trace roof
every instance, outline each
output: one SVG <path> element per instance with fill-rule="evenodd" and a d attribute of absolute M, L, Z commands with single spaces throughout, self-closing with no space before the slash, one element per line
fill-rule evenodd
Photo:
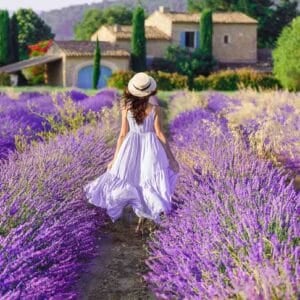
<path fill-rule="evenodd" d="M 72 40 L 70 41 L 54 41 L 54 44 L 58 46 L 67 56 L 93 56 L 96 45 L 96 41 L 78 41 Z M 121 57 L 126 56 L 126 57 L 130 55 L 128 51 L 122 49 L 117 46 L 107 42 L 100 41 L 101 55 L 104 56 L 119 56 Z"/>
<path fill-rule="evenodd" d="M 230 23 L 247 24 L 257 24 L 257 20 L 254 19 L 241 12 L 214 12 L 213 15 L 213 23 L 225 23 L 232 24 Z M 200 18 L 201 14 L 199 13 L 174 12 L 164 12 L 166 13 L 158 12 L 168 17 L 174 23 L 199 23 Z"/>
<path fill-rule="evenodd" d="M 117 39 L 123 39 L 128 40 L 126 39 L 131 39 L 132 30 L 132 26 L 124 25 L 119 25 L 115 24 L 117 25 L 106 25 L 106 28 L 112 32 L 114 34 L 115 34 Z M 170 40 L 170 37 L 166 34 L 154 26 L 145 26 L 145 36 L 147 40 Z"/>
<path fill-rule="evenodd" d="M 57 55 L 43 55 L 45 56 L 40 56 L 21 61 L 14 63 L 1 67 L 0 68 L 0 72 L 11 73 L 30 67 L 37 65 L 38 65 L 55 61 L 62 59 L 62 57 Z"/>

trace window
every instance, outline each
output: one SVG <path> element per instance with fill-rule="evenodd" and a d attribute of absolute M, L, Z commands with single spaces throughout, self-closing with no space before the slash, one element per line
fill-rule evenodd
<path fill-rule="evenodd" d="M 179 44 L 181 47 L 190 48 L 195 48 L 199 47 L 199 31 L 183 31 L 181 32 L 180 33 L 180 39 Z"/>
<path fill-rule="evenodd" d="M 229 44 L 229 36 L 228 35 L 224 35 L 224 44 Z"/>
<path fill-rule="evenodd" d="M 185 32 L 185 46 L 187 47 L 194 48 L 195 46 L 195 32 Z"/>

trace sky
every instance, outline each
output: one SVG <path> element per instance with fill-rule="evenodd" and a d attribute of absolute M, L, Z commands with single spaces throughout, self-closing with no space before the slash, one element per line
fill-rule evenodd
<path fill-rule="evenodd" d="M 37 12 L 51 10 L 78 4 L 87 4 L 101 2 L 103 1 L 99 0 L 49 0 L 45 1 L 37 0 L 0 0 L 0 9 L 7 9 L 10 11 L 14 11 L 20 8 L 31 8 Z"/>

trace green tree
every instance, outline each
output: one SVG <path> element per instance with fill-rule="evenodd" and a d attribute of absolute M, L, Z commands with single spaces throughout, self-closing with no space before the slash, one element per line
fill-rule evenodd
<path fill-rule="evenodd" d="M 28 45 L 34 44 L 42 40 L 46 40 L 53 39 L 55 35 L 51 32 L 51 28 L 31 9 L 20 9 L 16 12 L 16 16 L 18 27 L 18 34 L 19 52 L 19 56 L 20 60 L 28 58 Z"/>
<path fill-rule="evenodd" d="M 9 15 L 7 10 L 0 10 L 0 65 L 4 65 L 8 63 L 9 61 Z"/>
<path fill-rule="evenodd" d="M 212 45 L 213 29 L 212 12 L 210 9 L 206 9 L 201 13 L 200 26 L 200 47 L 203 52 L 209 55 L 212 55 Z"/>
<path fill-rule="evenodd" d="M 124 6 L 119 6 L 114 6 L 104 9 L 105 10 L 93 9 L 87 10 L 84 15 L 82 20 L 76 24 L 74 30 L 76 40 L 90 40 L 92 34 L 98 30 L 101 25 L 108 24 L 110 25 L 115 23 L 123 25 L 127 25 L 131 24 L 132 16 L 132 10 Z"/>
<path fill-rule="evenodd" d="M 196 48 L 193 52 L 185 48 L 181 47 L 177 45 L 172 45 L 167 48 L 166 55 L 166 59 L 171 62 L 175 66 L 178 73 L 184 75 L 188 77 L 188 85 L 189 89 L 193 89 L 193 81 L 195 76 L 202 75 L 208 75 L 211 71 L 215 64 L 215 62 L 210 54 L 203 52 L 200 48 Z"/>
<path fill-rule="evenodd" d="M 290 90 L 296 91 L 300 90 L 300 30 L 300 17 L 296 17 L 289 26 L 285 27 L 279 37 L 276 44 L 276 48 L 273 52 L 274 66 L 274 73 L 276 78 L 281 82 L 282 86 Z"/>
<path fill-rule="evenodd" d="M 97 39 L 95 52 L 94 54 L 94 58 L 93 75 L 93 89 L 97 89 L 98 84 L 101 74 L 101 50 L 100 48 L 98 39 Z"/>
<path fill-rule="evenodd" d="M 299 15 L 299 12 L 297 12 L 297 1 L 281 0 L 276 7 L 272 12 L 271 16 L 266 20 L 266 25 L 259 31 L 260 37 L 260 44 L 271 47 L 274 47 L 278 38 L 284 27 L 288 25 L 291 21 Z"/>
<path fill-rule="evenodd" d="M 11 18 L 10 21 L 10 62 L 15 62 L 19 61 L 19 52 L 18 33 L 18 28 L 17 17 L 15 13 L 14 13 Z"/>
<path fill-rule="evenodd" d="M 188 0 L 188 11 L 192 12 L 196 12 L 201 11 L 205 9 L 224 11 L 233 10 L 238 0 Z"/>
<path fill-rule="evenodd" d="M 236 9 L 238 11 L 242 12 L 248 15 L 250 14 L 251 4 L 252 3 L 248 2 L 252 0 L 238 0 L 236 4 L 235 10 Z"/>
<path fill-rule="evenodd" d="M 146 69 L 146 49 L 145 26 L 145 17 L 144 10 L 139 4 L 135 10 L 133 15 L 132 24 L 131 50 L 131 66 L 132 70 L 138 72 L 147 70 Z"/>

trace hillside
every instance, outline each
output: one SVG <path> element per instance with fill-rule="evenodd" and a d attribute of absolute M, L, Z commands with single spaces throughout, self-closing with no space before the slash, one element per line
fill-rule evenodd
<path fill-rule="evenodd" d="M 56 35 L 55 39 L 60 40 L 68 40 L 73 38 L 73 29 L 76 23 L 81 20 L 84 13 L 87 9 L 96 8 L 101 9 L 117 4 L 121 4 L 125 5 L 129 7 L 134 7 L 138 1 L 134 0 L 126 0 L 120 1 L 108 0 L 104 0 L 101 2 L 91 4 L 77 5 L 66 7 L 61 9 L 53 10 L 45 12 L 41 12 L 40 15 L 45 22 L 50 26 L 51 26 L 52 30 Z M 173 10 L 180 11 L 184 11 L 186 8 L 186 0 L 154 0 L 150 1 L 143 1 L 144 6 L 148 12 L 152 12 L 162 5 L 169 7 Z"/>

